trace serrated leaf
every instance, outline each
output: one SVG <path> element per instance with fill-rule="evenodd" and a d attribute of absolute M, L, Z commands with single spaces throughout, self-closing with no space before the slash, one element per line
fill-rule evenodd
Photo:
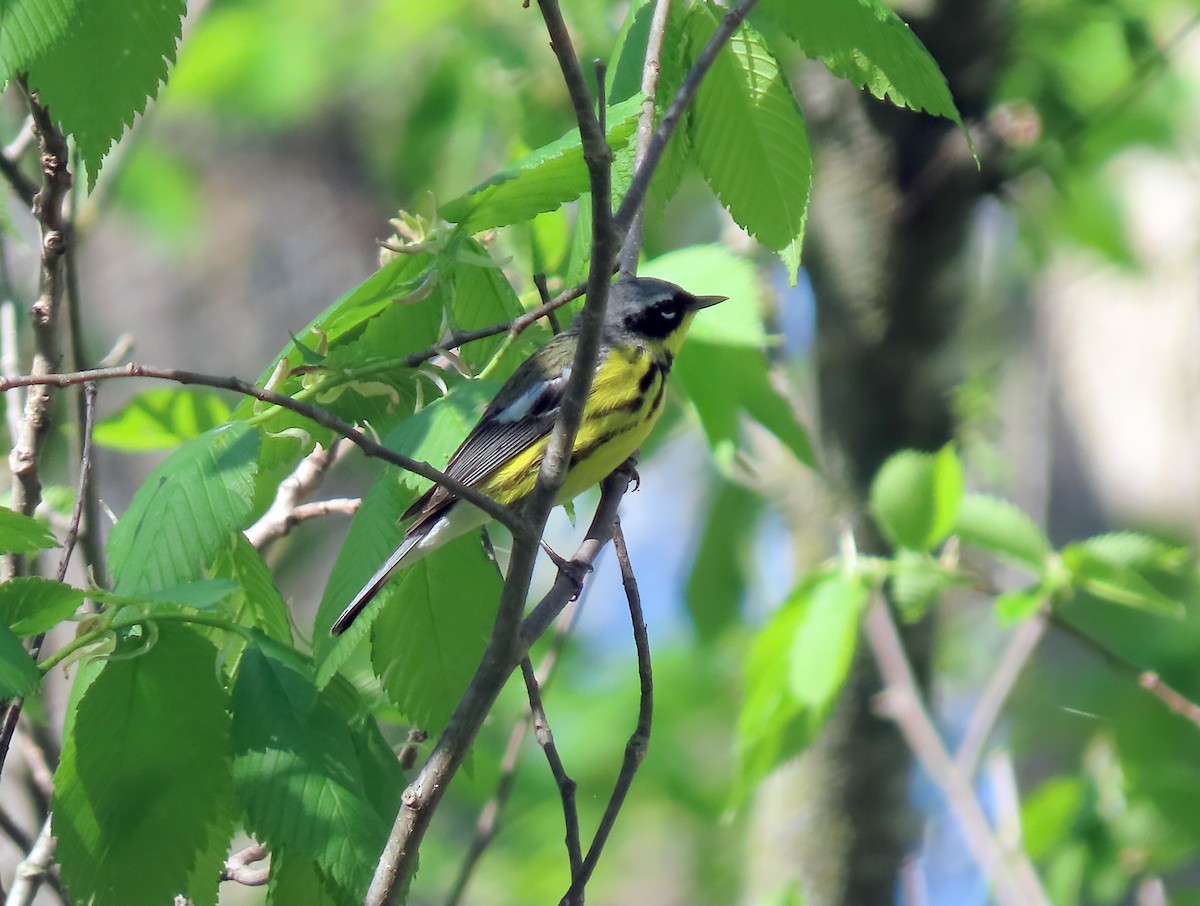
<path fill-rule="evenodd" d="M 264 637 L 243 654 L 233 692 L 234 781 L 247 817 L 247 827 L 274 852 L 311 864 L 336 888 L 338 903 L 362 900 L 391 823 L 382 814 L 394 815 L 399 802 L 401 774 L 394 757 L 372 768 L 372 775 L 390 778 L 386 787 L 367 787 L 361 762 L 363 747 L 355 745 L 354 731 L 330 695 L 316 690 L 310 664 Z"/>
<path fill-rule="evenodd" d="M 690 338 L 678 356 L 673 371 L 678 384 L 695 408 L 717 463 L 728 468 L 733 461 L 741 439 L 740 421 L 743 413 L 757 421 L 772 433 L 805 465 L 816 467 L 807 432 L 788 401 L 776 390 L 770 378 L 768 361 L 762 351 L 742 346 L 732 346 Z"/>
<path fill-rule="evenodd" d="M 1044 571 L 1051 548 L 1044 534 L 1030 517 L 1009 501 L 982 494 L 966 494 L 960 502 L 954 530 L 964 543 L 979 547 L 1027 566 L 1040 575 Z"/>
<path fill-rule="evenodd" d="M 857 640 L 857 623 L 867 599 L 868 588 L 860 578 L 838 574 L 812 576 L 801 583 L 755 638 L 747 657 L 744 700 L 737 727 L 737 748 L 740 765 L 736 796 L 743 797 L 773 769 L 802 750 L 818 733 L 845 680 Z"/>
<path fill-rule="evenodd" d="M 16 635 L 26 637 L 33 636 L 46 631 L 74 614 L 83 601 L 84 595 L 82 591 L 66 584 L 42 577 L 24 576 L 12 578 L 0 584 L 0 625 L 9 626 Z"/>
<path fill-rule="evenodd" d="M 282 853 L 272 853 L 267 894 L 267 906 L 294 906 L 301 903 L 305 906 L 340 906 L 335 890 L 331 890 L 329 881 L 306 859 L 289 857 Z"/>
<path fill-rule="evenodd" d="M 179 585 L 201 578 L 206 567 L 248 519 L 252 510 L 259 445 L 259 432 L 244 423 L 232 423 L 187 442 L 156 469 L 137 491 L 129 507 L 109 535 L 108 548 L 116 593 L 134 596 Z"/>
<path fill-rule="evenodd" d="M 688 332 L 688 342 L 699 340 L 726 345 L 745 346 L 760 349 L 774 341 L 765 326 L 760 301 L 762 289 L 754 267 L 744 255 L 735 255 L 726 245 L 695 245 L 668 253 L 645 263 L 638 271 L 642 276 L 656 277 L 674 282 L 699 295 L 726 295 L 728 300 L 705 311 L 695 319 Z"/>
<path fill-rule="evenodd" d="M 588 189 L 588 179 L 578 130 L 572 130 L 559 139 L 534 151 L 495 176 L 442 206 L 439 213 L 446 220 L 459 224 L 465 232 L 474 233 L 527 220 L 577 198 Z M 608 143 L 614 150 L 624 147 L 633 134 L 641 104 L 639 95 L 607 109 Z"/>
<path fill-rule="evenodd" d="M 29 63 L 68 32 L 78 19 L 79 0 L 0 0 L 0 79 L 6 80 L 16 73 L 28 67 Z"/>
<path fill-rule="evenodd" d="M 0 700 L 26 696 L 37 688 L 41 679 L 41 674 L 35 662 L 16 635 L 6 626 L 0 624 Z"/>
<path fill-rule="evenodd" d="M 462 331 L 470 331 L 504 322 L 524 313 L 520 301 L 499 266 L 460 260 L 443 266 L 443 273 L 451 269 L 453 289 L 449 315 L 452 327 Z M 464 345 L 459 351 L 475 374 L 487 363 L 505 341 L 505 334 L 498 335 Z M 488 258 L 486 248 L 473 240 L 466 247 L 482 260 Z"/>
<path fill-rule="evenodd" d="M 957 577 L 927 555 L 907 550 L 900 550 L 889 568 L 889 597 L 895 604 L 905 621 L 914 621 L 922 617 L 938 595 L 958 581 Z"/>
<path fill-rule="evenodd" d="M 1096 539 L 1069 545 L 1061 551 L 1062 561 L 1068 572 L 1071 584 L 1097 597 L 1114 603 L 1164 616 L 1181 619 L 1186 613 L 1182 602 L 1163 593 L 1150 581 L 1156 568 L 1154 563 L 1140 559 L 1147 551 L 1141 537 L 1133 536 L 1138 539 L 1128 546 L 1122 543 L 1117 551 L 1106 550 L 1104 542 Z M 1131 554 L 1127 560 L 1117 554 Z"/>
<path fill-rule="evenodd" d="M 235 620 L 241 624 L 258 628 L 271 638 L 285 644 L 292 643 L 292 633 L 286 605 L 262 557 L 241 532 L 233 536 L 231 545 L 219 554 L 211 571 L 214 576 L 229 578 L 235 581 L 240 592 L 235 601 Z"/>
<path fill-rule="evenodd" d="M 72 136 L 88 173 L 89 189 L 93 187 L 102 161 L 113 144 L 156 95 L 174 61 L 186 6 L 185 0 L 89 0 L 80 7 L 77 23 L 28 64 L 29 83 L 66 133 Z"/>
<path fill-rule="evenodd" d="M 493 624 L 502 583 L 494 563 L 485 554 L 475 534 L 459 538 L 402 571 L 394 581 L 371 633 L 372 665 L 390 699 L 415 724 L 430 733 L 437 733 L 445 724 L 479 664 Z"/>
<path fill-rule="evenodd" d="M 379 606 L 369 606 L 343 635 L 334 640 L 328 631 L 345 605 L 393 551 L 403 536 L 403 527 L 397 520 L 429 483 L 394 468 L 386 468 L 365 496 L 352 522 L 325 589 L 314 626 L 314 647 L 318 665 L 318 684 L 323 687 L 365 636 Z M 383 441 L 387 446 L 439 467 L 444 466 L 497 390 L 496 385 L 487 381 L 473 381 L 461 384 L 396 427 Z"/>
<path fill-rule="evenodd" d="M 812 161 L 804 120 L 784 76 L 760 35 L 747 25 L 741 25 L 723 49 L 699 89 L 691 111 L 692 137 L 701 172 L 735 221 L 766 246 L 779 253 L 793 284 L 797 277 L 812 176 Z M 698 4 L 689 11 L 689 35 L 697 53 L 717 28 L 719 13 L 709 5 Z"/>
<path fill-rule="evenodd" d="M 687 586 L 687 606 L 694 626 L 700 638 L 711 642 L 724 630 L 736 622 L 752 567 L 750 552 L 753 540 L 753 529 L 759 520 L 764 502 L 762 497 L 739 484 L 719 478 L 711 495 L 711 501 Z"/>
<path fill-rule="evenodd" d="M 935 454 L 904 450 L 892 455 L 881 467 L 872 484 L 870 495 L 870 508 L 886 538 L 896 547 L 918 550 L 931 550 L 943 541 L 953 529 L 963 491 L 962 467 L 952 447 L 948 446 Z"/>
<path fill-rule="evenodd" d="M 127 906 L 168 902 L 185 891 L 193 864 L 218 829 L 228 839 L 233 821 L 228 696 L 216 677 L 217 648 L 196 633 L 179 625 L 161 624 L 155 642 L 136 657 L 108 660 L 82 695 L 56 776 L 53 815 L 63 879 L 74 899 L 100 906 Z"/>
<path fill-rule="evenodd" d="M 895 104 L 945 117 L 962 127 L 962 122 L 944 77 L 935 61 L 906 23 L 882 0 L 764 0 L 763 7 L 800 46 L 810 58 L 821 60 L 835 75 L 845 78 L 880 99 L 887 99 Z"/>
<path fill-rule="evenodd" d="M 96 444 L 127 452 L 140 452 L 170 449 L 226 422 L 232 411 L 222 396 L 214 392 L 184 388 L 151 390 L 140 393 L 127 402 L 116 412 L 97 423 L 93 434 Z"/>
<path fill-rule="evenodd" d="M 48 527 L 34 518 L 14 511 L 5 507 L 0 507 L 0 552 L 9 553 L 27 553 L 61 546 Z"/>

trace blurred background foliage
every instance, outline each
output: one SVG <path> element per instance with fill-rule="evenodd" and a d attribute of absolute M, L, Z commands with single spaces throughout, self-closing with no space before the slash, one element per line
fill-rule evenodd
<path fill-rule="evenodd" d="M 916 150 L 900 144 L 861 160 L 839 132 L 816 128 L 815 217 L 821 217 L 823 156 L 840 154 L 849 171 L 886 176 L 907 191 L 931 178 L 932 204 L 948 203 L 963 178 L 973 183 L 961 245 L 942 278 L 962 290 L 940 359 L 970 484 L 1008 495 L 1045 525 L 1054 544 L 1130 523 L 1191 540 L 1200 521 L 1200 373 L 1197 369 L 1200 180 L 1195 167 L 1200 10 L 1181 0 L 993 0 L 972 4 L 999 29 L 985 49 L 920 31 L 956 0 L 903 6 L 947 72 L 982 161 L 979 171 L 949 126 Z M 97 356 L 133 325 L 138 360 L 250 375 L 327 303 L 368 275 L 396 210 L 423 214 L 573 125 L 567 98 L 536 11 L 492 0 L 215 0 L 190 7 L 178 64 L 160 98 L 115 150 L 84 210 L 83 275 L 88 347 Z M 786 903 L 800 863 L 812 884 L 810 851 L 837 830 L 806 810 L 814 791 L 785 768 L 757 798 L 735 803 L 733 740 L 747 642 L 799 575 L 833 554 L 854 483 L 836 442 L 825 449 L 826 479 L 802 471 L 765 432 L 750 430 L 753 462 L 728 463 L 722 475 L 701 456 L 693 422 L 675 417 L 642 467 L 643 489 L 627 498 L 625 520 L 656 646 L 656 722 L 651 750 L 591 892 L 596 902 L 677 904 Z M 1079 644 L 1052 632 L 1017 689 L 979 786 L 1003 818 L 1003 773 L 1015 773 L 1025 840 L 1058 904 L 1135 902 L 1147 879 L 1165 877 L 1171 904 L 1200 903 L 1200 735 Z M 547 699 L 555 737 L 575 779 L 585 828 L 594 823 L 636 714 L 636 675 L 611 562 L 585 597 L 580 623 Z M 786 393 L 819 436 L 814 337 L 817 306 L 804 272 L 796 290 L 764 251 L 754 251 L 690 173 L 676 199 L 649 223 L 649 256 L 695 242 L 723 242 L 757 260 L 769 322 L 783 337 L 773 352 Z M 559 803 L 540 756 L 529 739 L 503 830 L 478 867 L 466 903 L 553 902 L 566 885 Z M 949 739 L 957 736 L 1012 629 L 991 615 L 988 596 L 955 591 L 938 605 L 930 694 Z M 451 884 L 524 699 L 509 687 L 425 848 L 413 902 L 436 903 Z M 1064 615 L 1132 660 L 1200 699 L 1198 611 L 1177 623 L 1080 598 Z M 917 774 L 904 783 L 923 809 L 922 904 L 985 904 L 988 896 L 937 797 Z M 806 248 L 806 266 L 829 269 L 857 260 L 884 284 L 912 261 L 889 259 L 854 220 L 897 216 L 887 206 L 857 211 Z M 310 608 L 336 548 L 327 528 L 305 527 L 273 554 L 283 593 L 299 609 Z M 568 254 L 572 213 L 545 214 L 533 233 L 502 239 L 518 274 Z M 567 9 L 582 58 L 607 57 L 628 10 L 625 3 L 575 3 Z M 101 462 L 102 494 L 120 512 L 151 460 L 107 455 Z M 786 62 L 810 120 L 831 118 L 825 78 L 798 54 Z M 861 98 L 865 130 L 926 119 Z M 369 476 L 349 467 L 332 487 L 361 493 Z M 9 255 L 14 274 L 31 267 L 37 253 L 17 243 Z M 236 890 L 228 902 L 255 903 L 256 893 Z M 19 110 L 8 105 L 5 125 L 16 130 Z M 1020 584 L 1000 570 L 1001 589 Z"/>

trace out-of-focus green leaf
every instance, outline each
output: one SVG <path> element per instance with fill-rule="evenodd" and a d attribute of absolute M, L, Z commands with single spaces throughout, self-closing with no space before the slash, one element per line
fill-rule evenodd
<path fill-rule="evenodd" d="M 981 494 L 965 494 L 959 504 L 954 530 L 964 543 L 976 546 L 1027 566 L 1039 575 L 1044 571 L 1051 548 L 1044 534 L 1030 517 L 1009 501 Z"/>
<path fill-rule="evenodd" d="M 1190 554 L 1180 546 L 1167 544 L 1151 536 L 1130 532 L 1104 535 L 1066 546 L 1061 555 L 1072 584 L 1095 596 L 1118 604 L 1180 619 L 1184 614 L 1184 603 L 1157 586 L 1188 565 Z"/>
<path fill-rule="evenodd" d="M 203 577 L 203 572 L 234 532 L 240 530 L 252 511 L 259 444 L 259 432 L 244 423 L 234 423 L 190 440 L 157 468 L 136 493 L 131 504 L 109 535 L 108 549 L 116 593 L 135 596 L 183 584 Z"/>
<path fill-rule="evenodd" d="M 736 794 L 740 799 L 777 766 L 803 749 L 820 729 L 845 680 L 856 645 L 858 620 L 870 589 L 861 578 L 839 574 L 813 576 L 801 583 L 757 636 L 747 657 L 744 702 L 738 722 L 737 743 L 740 765 Z"/>
<path fill-rule="evenodd" d="M 722 478 L 717 481 L 687 586 L 688 609 L 697 632 L 702 639 L 711 641 L 736 621 L 747 582 L 753 529 L 759 520 L 764 502 L 761 496 L 734 482 Z"/>
<path fill-rule="evenodd" d="M 961 580 L 952 572 L 943 567 L 937 560 L 922 552 L 902 549 L 898 552 L 889 569 L 889 597 L 896 605 L 903 618 L 908 621 L 914 621 L 922 617 L 938 595 Z"/>
<path fill-rule="evenodd" d="M 69 585 L 46 578 L 31 576 L 12 577 L 0 585 L 0 625 L 7 625 L 19 636 L 28 637 L 44 632 L 73 615 L 82 603 L 84 596 L 82 591 Z"/>
<path fill-rule="evenodd" d="M 372 666 L 395 705 L 416 725 L 433 734 L 441 730 L 465 690 L 480 661 L 495 618 L 495 608 L 503 584 L 495 564 L 485 554 L 475 534 L 455 540 L 400 572 L 386 593 L 386 602 L 374 623 L 371 639 Z"/>
<path fill-rule="evenodd" d="M 1022 803 L 1021 818 L 1026 852 L 1033 859 L 1041 859 L 1054 847 L 1065 840 L 1085 805 L 1086 787 L 1083 778 L 1072 776 L 1060 776 L 1046 781 Z"/>
<path fill-rule="evenodd" d="M 788 83 L 760 35 L 747 25 L 741 25 L 719 55 L 696 95 L 690 119 L 696 156 L 704 176 L 736 222 L 781 257 L 794 284 L 797 275 L 812 177 L 812 160 L 804 121 Z M 714 32 L 719 20 L 718 10 L 706 4 L 696 4 L 689 12 L 689 35 L 697 54 Z"/>
<path fill-rule="evenodd" d="M 79 8 L 79 19 L 67 32 L 46 47 L 28 64 L 29 82 L 62 128 L 73 137 L 88 174 L 89 188 L 94 187 L 101 162 L 114 143 L 154 97 L 167 76 L 168 68 L 174 61 L 186 5 L 184 0 L 90 0 Z"/>
<path fill-rule="evenodd" d="M 47 526 L 33 518 L 4 507 L 0 507 L 0 552 L 9 553 L 27 553 L 61 546 Z"/>
<path fill-rule="evenodd" d="M 127 402 L 116 412 L 97 423 L 94 430 L 94 440 L 100 445 L 127 452 L 139 452 L 170 449 L 226 422 L 232 412 L 224 398 L 215 392 L 188 388 L 174 389 L 164 388 L 141 392 Z"/>
<path fill-rule="evenodd" d="M 573 130 L 556 141 L 536 150 L 470 191 L 441 205 L 440 215 L 471 233 L 524 221 L 575 199 L 588 189 L 588 178 L 578 131 Z M 641 104 L 641 97 L 633 97 L 607 110 L 608 144 L 615 149 L 623 147 L 633 134 Z"/>
<path fill-rule="evenodd" d="M 199 852 L 210 850 L 210 838 L 218 832 L 228 844 L 234 818 L 228 695 L 217 679 L 217 648 L 189 628 L 162 623 L 152 644 L 135 657 L 108 660 L 82 696 L 55 778 L 54 828 L 63 877 L 74 898 L 104 906 L 127 906 L 132 903 L 170 902 L 175 895 L 191 893 L 185 888 Z M 220 856 L 206 868 L 210 874 L 220 872 Z"/>
<path fill-rule="evenodd" d="M 906 450 L 896 453 L 884 463 L 873 481 L 870 493 L 870 508 L 885 536 L 894 546 L 916 550 L 930 550 L 942 542 L 953 530 L 963 491 L 963 476 L 962 467 L 952 447 L 948 446 L 935 454 Z"/>
<path fill-rule="evenodd" d="M 0 624 L 0 699 L 8 699 L 25 696 L 34 691 L 40 683 L 41 675 L 35 662 L 16 635 L 6 626 Z"/>
<path fill-rule="evenodd" d="M 994 608 L 998 619 L 1005 624 L 1012 624 L 1033 616 L 1047 600 L 1047 593 L 1039 584 L 1024 588 L 1009 591 L 999 594 L 994 603 Z"/>

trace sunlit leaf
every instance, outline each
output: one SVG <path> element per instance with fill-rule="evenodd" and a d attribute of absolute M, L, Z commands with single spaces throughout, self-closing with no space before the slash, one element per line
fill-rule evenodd
<path fill-rule="evenodd" d="M 962 467 L 952 447 L 948 446 L 935 454 L 904 450 L 891 456 L 880 469 L 873 482 L 870 493 L 871 510 L 884 534 L 893 545 L 918 550 L 930 550 L 944 540 L 953 529 L 963 491 L 963 476 Z"/>

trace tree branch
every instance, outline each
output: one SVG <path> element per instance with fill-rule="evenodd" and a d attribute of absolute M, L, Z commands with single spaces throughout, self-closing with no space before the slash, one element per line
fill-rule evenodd
<path fill-rule="evenodd" d="M 561 906 L 583 906 L 584 890 L 594 870 L 630 788 L 634 777 L 644 758 L 648 748 L 653 716 L 653 680 L 648 636 L 638 588 L 619 520 L 613 519 L 613 542 L 620 567 L 630 614 L 637 656 L 640 689 L 639 710 L 636 726 L 627 743 L 622 765 L 612 793 L 580 871 L 572 871 L 572 884 L 562 900 Z"/>
<path fill-rule="evenodd" d="M 299 414 L 351 441 L 367 455 L 398 466 L 445 487 L 459 497 L 478 507 L 514 532 L 525 529 L 521 518 L 510 509 L 499 504 L 483 493 L 445 474 L 428 463 L 412 459 L 370 439 L 362 432 L 327 409 L 274 392 L 234 377 L 224 377 L 177 369 L 129 364 L 71 373 L 28 375 L 0 380 L 0 392 L 19 386 L 43 385 L 61 387 L 87 382 L 127 378 L 144 378 L 164 380 L 185 385 L 207 386 L 239 393 Z"/>
<path fill-rule="evenodd" d="M 878 595 L 869 609 L 864 626 L 865 636 L 886 685 L 880 695 L 880 710 L 895 721 L 914 755 L 943 794 L 962 829 L 964 838 L 1000 906 L 1050 906 L 1050 902 L 1026 856 L 1020 852 L 1006 852 L 998 842 L 970 785 L 950 756 L 922 702 L 917 684 L 886 602 Z"/>
<path fill-rule="evenodd" d="M 50 874 L 56 845 L 52 832 L 51 819 L 47 817 L 39 834 L 28 854 L 17 867 L 12 887 L 4 906 L 31 906 L 41 884 Z"/>
<path fill-rule="evenodd" d="M 289 476 L 279 483 L 273 503 L 259 520 L 245 531 L 246 537 L 257 550 L 286 535 L 301 519 L 299 515 L 302 500 L 320 485 L 335 460 L 340 444 L 336 444 L 329 450 L 318 444 L 311 453 L 304 457 Z M 304 518 L 323 514 L 318 511 Z M 357 510 L 357 501 L 349 511 Z"/>

